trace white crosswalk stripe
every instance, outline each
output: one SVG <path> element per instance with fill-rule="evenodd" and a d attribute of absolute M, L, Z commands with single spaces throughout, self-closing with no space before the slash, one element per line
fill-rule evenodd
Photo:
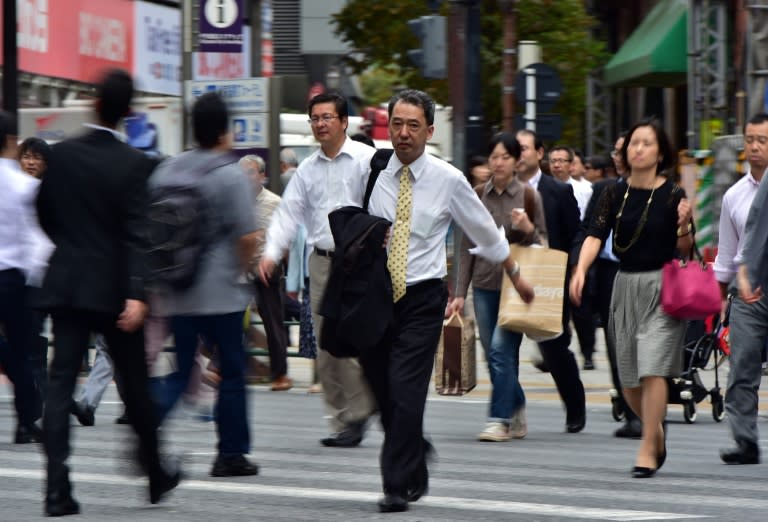
<path fill-rule="evenodd" d="M 129 461 L 133 440 L 127 428 L 112 423 L 121 410 L 111 388 L 108 401 L 97 412 L 96 427 L 73 426 L 72 482 L 83 512 L 78 520 L 183 521 L 235 520 L 320 521 L 395 520 L 400 521 L 541 520 L 762 520 L 768 507 L 762 466 L 726 467 L 717 460 L 717 441 L 728 442 L 725 426 L 704 421 L 692 426 L 674 423 L 670 431 L 670 460 L 653 480 L 633 480 L 628 473 L 638 442 L 615 439 L 609 433 L 616 427 L 607 408 L 590 410 L 587 431 L 578 435 L 562 434 L 563 416 L 558 404 L 528 403 L 530 434 L 525 440 L 496 444 L 477 443 L 473 436 L 483 423 L 486 405 L 451 401 L 430 401 L 426 426 L 440 455 L 430 474 L 430 493 L 401 515 L 382 515 L 376 511 L 376 500 L 381 496 L 378 456 L 382 433 L 374 426 L 361 447 L 353 449 L 322 448 L 317 441 L 326 431 L 320 397 L 255 390 L 250 395 L 250 418 L 254 448 L 250 456 L 262 467 L 259 476 L 240 478 L 211 478 L 208 474 L 215 455 L 215 425 L 195 422 L 179 414 L 161 433 L 169 451 L 182 455 L 186 478 L 165 503 L 150 508 L 146 500 L 146 479 L 130 475 L 135 468 Z M 14 421 L 10 400 L 0 402 L 0 520 L 29 520 L 41 514 L 45 459 L 39 445 L 11 445 Z"/>

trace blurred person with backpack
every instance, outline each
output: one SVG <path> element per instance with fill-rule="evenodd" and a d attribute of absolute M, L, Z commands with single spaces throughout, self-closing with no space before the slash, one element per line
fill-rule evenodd
<path fill-rule="evenodd" d="M 206 93 L 197 99 L 191 111 L 193 134 L 198 147 L 163 162 L 150 180 L 149 230 L 151 237 L 150 262 L 155 284 L 166 291 L 166 303 L 176 347 L 177 369 L 163 380 L 156 398 L 160 423 L 167 416 L 187 386 L 194 363 L 199 337 L 203 337 L 217 346 L 221 378 L 214 414 L 219 438 L 216 458 L 210 472 L 211 476 L 235 476 L 256 475 L 259 468 L 245 457 L 250 451 L 250 435 L 246 403 L 245 354 L 242 320 L 253 293 L 245 275 L 255 253 L 256 230 L 250 181 L 236 163 L 236 158 L 230 154 L 233 137 L 229 127 L 229 114 L 225 103 L 218 93 Z M 175 215 L 178 220 L 167 220 Z"/>

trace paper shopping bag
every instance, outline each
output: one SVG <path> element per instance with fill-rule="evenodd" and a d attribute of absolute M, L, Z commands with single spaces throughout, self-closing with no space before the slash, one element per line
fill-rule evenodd
<path fill-rule="evenodd" d="M 476 387 L 476 349 L 474 319 L 470 317 L 461 318 L 458 314 L 454 314 L 445 321 L 442 334 L 435 357 L 435 379 L 436 391 L 441 395 L 463 395 Z"/>
<path fill-rule="evenodd" d="M 512 244 L 510 248 L 511 255 L 520 265 L 520 274 L 534 287 L 535 297 L 532 303 L 527 304 L 522 301 L 508 276 L 503 277 L 498 319 L 498 325 L 503 328 L 522 333 L 536 341 L 542 341 L 559 336 L 563 331 L 562 320 L 565 276 L 568 255 L 563 251 L 539 247 L 528 247 Z"/>

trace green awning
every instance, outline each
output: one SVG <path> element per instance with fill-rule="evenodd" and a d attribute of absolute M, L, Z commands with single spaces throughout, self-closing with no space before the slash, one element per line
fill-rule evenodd
<path fill-rule="evenodd" d="M 603 77 L 606 84 L 619 86 L 670 87 L 687 82 L 687 0 L 661 0 L 650 12 L 604 68 Z"/>

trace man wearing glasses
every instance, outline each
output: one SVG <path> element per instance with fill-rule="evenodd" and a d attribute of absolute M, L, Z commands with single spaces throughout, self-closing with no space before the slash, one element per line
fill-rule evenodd
<path fill-rule="evenodd" d="M 362 201 L 365 187 L 364 182 L 375 149 L 347 138 L 348 112 L 346 99 L 337 93 L 323 93 L 312 98 L 308 106 L 309 123 L 320 148 L 301 163 L 282 195 L 282 199 L 267 231 L 265 251 L 259 266 L 260 279 L 267 286 L 276 266 L 293 241 L 299 224 L 304 224 L 307 229 L 307 243 L 313 248 L 309 260 L 310 292 L 315 332 L 321 332 L 323 319 L 319 312 L 334 253 L 334 242 L 329 225 L 328 213 L 350 201 Z M 371 392 L 363 376 L 357 358 L 336 358 L 320 346 L 317 361 L 317 370 L 333 434 L 319 441 L 326 447 L 356 447 L 362 440 L 367 420 L 375 408 Z"/>

